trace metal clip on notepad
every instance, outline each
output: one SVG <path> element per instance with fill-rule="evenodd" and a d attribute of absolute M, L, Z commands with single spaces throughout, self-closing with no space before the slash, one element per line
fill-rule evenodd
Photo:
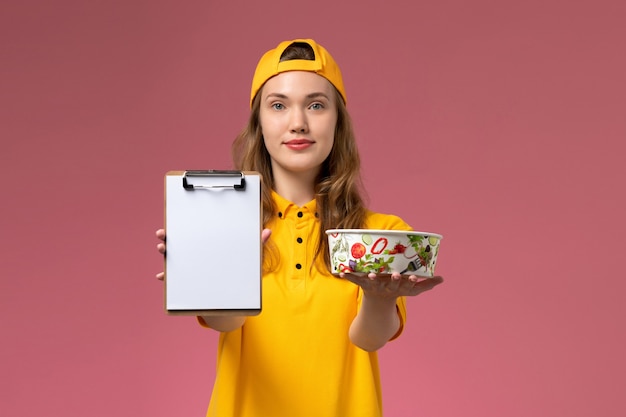
<path fill-rule="evenodd" d="M 216 190 L 223 189 L 233 189 L 237 191 L 244 191 L 246 186 L 244 173 L 240 171 L 222 170 L 196 170 L 194 171 L 185 171 L 184 175 L 182 179 L 184 189 L 188 191 L 192 191 L 200 189 Z M 241 182 L 237 183 L 221 184 L 212 182 L 210 183 L 198 183 L 194 184 L 190 183 L 192 177 L 200 180 L 200 182 L 205 182 L 201 180 L 216 178 L 225 178 L 239 178 Z"/>

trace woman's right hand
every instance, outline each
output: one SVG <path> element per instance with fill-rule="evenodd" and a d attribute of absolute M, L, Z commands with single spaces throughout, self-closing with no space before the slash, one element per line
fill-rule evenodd
<path fill-rule="evenodd" d="M 166 247 L 165 242 L 166 238 L 165 229 L 158 229 L 156 232 L 156 236 L 161 242 L 157 243 L 157 248 L 158 252 L 165 256 L 166 251 Z M 263 229 L 261 235 L 262 242 L 265 243 L 269 238 L 271 234 L 271 229 Z M 164 272 L 159 272 L 161 273 L 156 274 L 156 278 L 160 280 L 164 280 Z"/>
<path fill-rule="evenodd" d="M 162 241 L 157 244 L 157 249 L 160 254 L 165 255 L 166 246 L 165 245 L 165 230 L 163 229 L 158 229 L 156 232 L 156 237 Z M 164 272 L 159 272 L 161 273 L 156 274 L 156 278 L 160 280 L 164 280 Z"/>

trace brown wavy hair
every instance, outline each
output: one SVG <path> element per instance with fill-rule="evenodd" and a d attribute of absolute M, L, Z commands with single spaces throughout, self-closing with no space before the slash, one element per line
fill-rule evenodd
<path fill-rule="evenodd" d="M 329 155 L 322 165 L 315 186 L 315 196 L 320 224 L 320 233 L 315 258 L 323 254 L 324 263 L 329 271 L 328 242 L 325 235 L 325 230 L 336 228 L 363 228 L 367 211 L 364 204 L 362 183 L 360 173 L 360 158 L 350 117 L 340 93 L 335 88 L 335 99 L 338 113 L 333 146 Z M 269 153 L 265 147 L 260 124 L 260 106 L 261 88 L 253 100 L 248 124 L 240 133 L 233 142 L 231 151 L 235 169 L 246 171 L 258 171 L 263 179 L 262 196 L 263 222 L 264 226 L 270 221 L 276 210 L 271 193 L 274 188 L 274 181 Z M 281 61 L 293 59 L 314 59 L 313 52 L 307 43 L 294 43 L 287 48 L 281 57 Z"/>

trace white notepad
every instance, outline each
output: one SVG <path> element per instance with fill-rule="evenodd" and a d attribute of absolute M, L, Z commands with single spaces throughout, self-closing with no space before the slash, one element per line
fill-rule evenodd
<path fill-rule="evenodd" d="M 169 171 L 165 177 L 165 219 L 166 241 L 165 272 L 165 307 L 168 314 L 197 315 L 258 314 L 261 310 L 261 268 L 262 246 L 260 234 L 262 229 L 261 208 L 261 175 L 256 172 L 206 170 L 208 171 Z"/>

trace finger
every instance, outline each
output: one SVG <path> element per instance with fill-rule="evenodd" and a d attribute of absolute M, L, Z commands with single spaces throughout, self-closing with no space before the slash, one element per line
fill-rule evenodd
<path fill-rule="evenodd" d="M 372 284 L 372 279 L 368 276 L 349 273 L 340 272 L 339 275 L 340 278 L 345 279 L 363 288 L 369 288 Z M 375 274 L 374 277 L 375 279 Z"/>
<path fill-rule="evenodd" d="M 158 252 L 164 255 L 165 253 L 166 247 L 164 243 L 159 243 L 158 245 L 157 243 L 157 248 Z"/>
<path fill-rule="evenodd" d="M 166 237 L 165 230 L 163 229 L 158 229 L 156 232 L 156 237 L 161 240 L 165 241 L 165 235 Z"/>
<path fill-rule="evenodd" d="M 443 283 L 444 280 L 443 277 L 439 276 L 434 276 L 426 280 L 435 285 L 439 285 L 439 284 Z"/>
<path fill-rule="evenodd" d="M 397 272 L 393 272 L 390 276 L 387 284 L 386 285 L 386 290 L 391 292 L 395 292 L 397 291 L 402 287 L 406 288 L 407 284 L 409 284 L 408 280 L 403 280 L 401 274 Z"/>
<path fill-rule="evenodd" d="M 263 229 L 261 235 L 262 243 L 266 243 L 269 238 L 271 234 L 271 230 L 269 229 Z"/>
<path fill-rule="evenodd" d="M 391 280 L 396 281 L 400 280 L 402 277 L 402 275 L 398 272 L 392 272 L 391 275 Z"/>
<path fill-rule="evenodd" d="M 159 272 L 161 273 L 156 274 L 156 278 L 159 280 L 163 281 L 164 279 L 164 272 Z"/>
<path fill-rule="evenodd" d="M 339 275 L 340 278 L 349 280 L 350 281 L 356 283 L 356 281 L 357 281 L 363 277 L 361 277 L 359 276 L 354 274 L 342 272 L 340 272 Z"/>
<path fill-rule="evenodd" d="M 418 290 L 417 291 L 416 295 L 426 291 L 428 291 L 434 288 L 434 287 L 443 283 L 443 278 L 439 276 L 435 276 L 435 277 L 430 278 L 420 281 L 414 285 L 414 290 Z"/>

